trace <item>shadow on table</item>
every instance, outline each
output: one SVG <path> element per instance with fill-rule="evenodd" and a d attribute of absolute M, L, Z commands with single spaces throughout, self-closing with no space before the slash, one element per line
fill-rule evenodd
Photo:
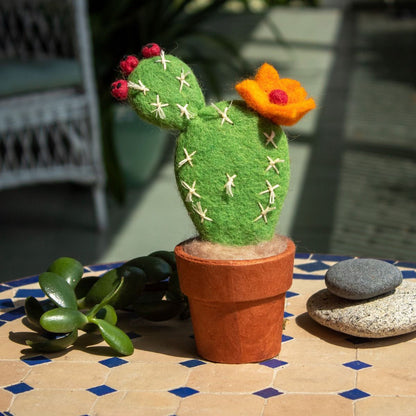
<path fill-rule="evenodd" d="M 129 327 L 133 329 L 139 336 L 133 340 L 133 344 L 136 350 L 139 350 L 143 355 L 154 354 L 156 355 L 161 354 L 174 357 L 179 357 L 185 359 L 194 359 L 199 358 L 196 349 L 191 320 L 172 319 L 168 321 L 158 322 L 148 322 L 141 318 L 137 318 L 129 323 Z"/>
<path fill-rule="evenodd" d="M 160 354 L 187 359 L 193 359 L 198 357 L 193 337 L 192 325 L 190 320 L 173 319 L 168 321 L 158 322 L 149 322 L 139 318 L 132 319 L 130 315 L 126 313 L 119 321 L 121 329 L 127 333 L 131 338 L 135 349 L 135 353 L 150 354 Z M 40 354 L 52 359 L 63 356 L 74 350 L 81 351 L 99 357 L 112 357 L 122 356 L 107 345 L 97 345 L 104 341 L 100 333 L 86 333 L 78 332 L 80 334 L 74 343 L 63 350 L 46 352 L 34 350 L 27 345 L 26 341 L 40 342 L 45 340 L 41 335 L 25 316 L 21 322 L 27 327 L 28 331 L 15 332 L 9 331 L 9 340 L 25 347 L 21 351 L 22 355 L 21 359 L 29 359 Z"/>
<path fill-rule="evenodd" d="M 345 348 L 363 349 L 367 349 L 390 346 L 416 339 L 416 332 L 411 333 L 398 336 L 383 338 L 365 338 L 357 337 L 332 330 L 317 323 L 306 312 L 296 317 L 296 321 L 297 325 L 309 333 L 313 336 L 331 344 Z"/>
<path fill-rule="evenodd" d="M 25 348 L 21 350 L 22 355 L 21 359 L 29 359 L 41 353 L 44 356 L 49 356 L 49 358 L 55 358 L 63 356 L 73 350 L 78 350 L 98 356 L 111 357 L 120 355 L 110 347 L 106 345 L 95 345 L 102 342 L 103 340 L 102 336 L 98 333 L 85 333 L 79 336 L 73 345 L 69 346 L 63 350 L 59 351 L 53 351 L 43 352 L 32 349 L 28 346 L 26 341 L 29 340 L 35 342 L 43 341 L 42 335 L 36 331 L 36 330 L 30 323 L 27 318 L 23 318 L 22 322 L 28 329 L 33 331 L 14 332 L 10 331 L 9 334 L 9 338 L 12 342 L 24 346 Z"/>

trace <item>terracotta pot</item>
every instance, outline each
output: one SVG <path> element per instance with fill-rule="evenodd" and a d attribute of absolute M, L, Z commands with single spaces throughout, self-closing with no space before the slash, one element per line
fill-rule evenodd
<path fill-rule="evenodd" d="M 240 363 L 259 362 L 274 357 L 280 352 L 286 291 L 290 288 L 292 282 L 295 244 L 289 239 L 286 250 L 278 255 L 261 259 L 249 260 L 212 260 L 195 257 L 186 253 L 181 244 L 175 248 L 175 252 L 181 289 L 189 300 L 197 350 L 201 357 L 211 361 L 225 363 Z"/>

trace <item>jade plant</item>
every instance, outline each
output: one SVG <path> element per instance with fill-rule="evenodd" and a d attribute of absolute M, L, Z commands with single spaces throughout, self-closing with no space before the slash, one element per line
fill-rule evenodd
<path fill-rule="evenodd" d="M 275 69 L 269 64 L 264 64 L 253 79 L 244 80 L 235 87 L 244 100 L 223 101 L 207 105 L 197 80 L 190 67 L 178 58 L 165 52 L 156 44 L 148 44 L 142 50 L 142 57 L 126 56 L 119 65 L 124 78 L 112 83 L 111 90 L 113 96 L 120 100 L 127 100 L 141 118 L 160 127 L 179 132 L 175 156 L 175 173 L 177 185 L 184 204 L 202 240 L 233 246 L 255 244 L 272 239 L 289 184 L 290 169 L 287 138 L 281 125 L 292 125 L 315 106 L 314 100 L 309 98 L 299 82 L 289 79 L 281 79 Z"/>
<path fill-rule="evenodd" d="M 143 318 L 154 321 L 166 320 L 179 315 L 186 318 L 187 312 L 186 299 L 180 290 L 177 276 L 175 259 L 172 252 L 164 251 L 157 251 L 148 256 L 138 257 L 108 271 L 101 276 L 90 275 L 83 278 L 84 269 L 80 262 L 72 258 L 62 257 L 55 260 L 39 278 L 39 284 L 48 299 L 40 301 L 33 297 L 28 297 L 25 302 L 25 311 L 30 326 L 39 333 L 25 342 L 35 351 L 52 352 L 63 350 L 78 340 L 78 330 L 89 332 L 99 331 L 106 342 L 119 354 L 128 355 L 133 354 L 133 345 L 129 337 L 117 326 L 117 309 L 128 310 Z"/>

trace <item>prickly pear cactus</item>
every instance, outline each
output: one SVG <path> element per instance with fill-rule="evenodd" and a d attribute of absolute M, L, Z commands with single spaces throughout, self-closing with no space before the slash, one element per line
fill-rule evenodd
<path fill-rule="evenodd" d="M 114 82 L 111 91 L 116 98 L 128 100 L 139 116 L 151 123 L 169 129 L 179 130 L 175 158 L 175 172 L 178 189 L 188 212 L 202 239 L 228 245 L 249 245 L 272 239 L 289 184 L 290 171 L 287 139 L 281 127 L 269 116 L 261 116 L 269 110 L 270 103 L 290 110 L 290 96 L 282 89 L 269 87 L 265 103 L 261 109 L 255 107 L 264 98 L 261 94 L 249 102 L 253 88 L 261 84 L 260 80 L 246 80 L 248 84 L 241 83 L 236 88 L 246 101 L 224 101 L 206 106 L 202 92 L 191 69 L 177 57 L 166 55 L 156 44 L 149 44 L 141 51 L 145 58 L 135 64 L 134 57 L 127 57 L 120 65 L 127 79 Z M 283 117 L 292 120 L 300 115 L 287 110 Z"/>

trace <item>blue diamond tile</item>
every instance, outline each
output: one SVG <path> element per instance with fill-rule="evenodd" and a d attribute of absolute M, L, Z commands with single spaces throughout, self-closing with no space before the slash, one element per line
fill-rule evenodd
<path fill-rule="evenodd" d="M 34 283 L 37 283 L 39 279 L 39 277 L 40 276 L 36 275 L 34 276 L 33 276 L 17 280 L 8 282 L 7 283 L 8 286 L 17 287 L 19 287 Z"/>
<path fill-rule="evenodd" d="M 31 296 L 39 298 L 45 297 L 45 296 L 44 292 L 40 289 L 18 289 L 14 297 L 17 298 L 25 298 Z"/>
<path fill-rule="evenodd" d="M 21 360 L 28 365 L 32 366 L 47 363 L 53 361 L 48 358 L 44 356 L 40 355 L 32 357 L 21 359 Z"/>
<path fill-rule="evenodd" d="M 282 337 L 282 342 L 286 342 L 292 340 L 293 338 L 293 337 L 283 334 Z"/>
<path fill-rule="evenodd" d="M 353 257 L 349 256 L 341 255 L 319 254 L 313 254 L 311 258 L 314 260 L 322 261 L 326 261 L 339 262 L 345 260 L 351 259 Z"/>
<path fill-rule="evenodd" d="M 287 362 L 276 359 L 269 359 L 271 360 L 267 360 L 260 363 L 258 364 L 263 365 L 271 368 L 275 368 L 283 366 L 288 364 Z"/>
<path fill-rule="evenodd" d="M 0 416 L 14 416 L 13 414 L 7 411 L 3 412 L 0 412 Z"/>
<path fill-rule="evenodd" d="M 14 306 L 13 301 L 9 298 L 7 299 L 1 299 L 0 302 L 0 309 L 13 308 Z"/>
<path fill-rule="evenodd" d="M 252 393 L 259 396 L 265 399 L 283 394 L 283 393 L 273 388 L 268 388 Z"/>
<path fill-rule="evenodd" d="M 384 259 L 380 258 L 382 259 L 378 259 L 388 263 L 393 264 L 397 262 L 394 260 L 388 259 Z"/>
<path fill-rule="evenodd" d="M 326 264 L 320 261 L 315 261 L 317 262 L 312 262 L 301 265 L 296 265 L 296 268 L 309 272 L 313 272 L 322 270 L 326 270 L 330 267 Z"/>
<path fill-rule="evenodd" d="M 360 370 L 365 368 L 372 367 L 372 365 L 368 364 L 358 360 L 342 364 L 347 367 L 351 368 L 355 370 Z"/>
<path fill-rule="evenodd" d="M 0 321 L 0 327 L 4 325 L 6 322 L 2 321 Z"/>
<path fill-rule="evenodd" d="M 294 292 L 288 291 L 286 293 L 286 298 L 289 298 L 294 297 L 299 295 L 299 294 Z"/>
<path fill-rule="evenodd" d="M 8 286 L 7 286 L 0 284 L 0 293 L 6 291 L 6 290 L 10 290 L 11 288 Z"/>
<path fill-rule="evenodd" d="M 98 272 L 96 271 L 105 271 L 116 268 L 122 265 L 123 264 L 121 261 L 120 263 L 117 263 L 101 264 L 87 266 L 90 271 Z"/>
<path fill-rule="evenodd" d="M 3 388 L 8 391 L 9 391 L 14 394 L 18 394 L 23 393 L 29 391 L 33 389 L 34 388 L 25 383 L 19 383 Z"/>
<path fill-rule="evenodd" d="M 405 279 L 416 278 L 416 271 L 414 270 L 405 270 L 407 271 L 402 271 L 402 277 Z"/>
<path fill-rule="evenodd" d="M 296 251 L 295 258 L 298 259 L 309 259 L 310 255 L 309 253 L 297 253 Z"/>
<path fill-rule="evenodd" d="M 341 396 L 348 399 L 352 400 L 356 400 L 364 398 L 369 396 L 371 395 L 361 390 L 355 388 L 351 390 L 340 393 L 338 394 Z"/>
<path fill-rule="evenodd" d="M 126 333 L 130 339 L 132 339 L 136 338 L 141 337 L 141 335 L 133 331 L 129 331 L 131 332 Z"/>
<path fill-rule="evenodd" d="M 109 394 L 116 391 L 116 390 L 106 385 L 100 385 L 86 390 L 89 391 L 94 394 L 98 396 L 101 396 Z"/>
<path fill-rule="evenodd" d="M 295 316 L 294 315 L 290 313 L 285 311 L 284 314 L 284 318 L 287 318 Z"/>
<path fill-rule="evenodd" d="M 196 390 L 188 387 L 180 387 L 180 388 L 169 390 L 169 393 L 171 393 L 179 397 L 184 398 L 188 397 L 195 394 L 199 393 L 200 392 Z"/>
<path fill-rule="evenodd" d="M 117 357 L 111 357 L 113 358 L 106 359 L 99 361 L 99 363 L 109 368 L 117 367 L 118 366 L 128 363 L 128 361 L 121 359 Z"/>
<path fill-rule="evenodd" d="M 203 365 L 207 364 L 206 363 L 202 361 L 195 359 L 191 359 L 193 360 L 189 360 L 182 362 L 178 363 L 186 367 L 191 368 Z"/>
<path fill-rule="evenodd" d="M 325 276 L 323 275 L 304 274 L 302 273 L 294 273 L 293 275 L 293 279 L 312 280 L 324 280 Z"/>
<path fill-rule="evenodd" d="M 0 315 L 0 320 L 7 321 L 13 321 L 22 317 L 25 315 L 25 311 L 23 306 L 20 307 L 9 311 Z"/>
<path fill-rule="evenodd" d="M 94 272 L 105 271 L 109 269 L 110 268 L 106 265 L 101 265 L 97 264 L 99 265 L 90 265 L 85 268 L 85 271 L 88 272 Z"/>
<path fill-rule="evenodd" d="M 393 264 L 397 267 L 400 267 L 416 269 L 416 263 L 412 262 L 404 262 L 400 261 Z"/>

